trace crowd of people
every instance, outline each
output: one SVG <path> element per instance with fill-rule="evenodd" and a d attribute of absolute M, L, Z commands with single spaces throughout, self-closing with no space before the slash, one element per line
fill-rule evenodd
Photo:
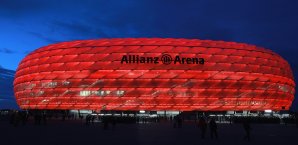
<path fill-rule="evenodd" d="M 121 123 L 125 124 L 132 123 L 157 123 L 162 121 L 169 122 L 173 122 L 173 128 L 182 128 L 182 123 L 190 118 L 181 114 L 174 116 L 159 116 L 151 117 L 132 115 L 134 116 L 124 115 L 118 116 L 110 115 L 108 116 L 96 114 L 76 114 L 70 113 L 66 111 L 54 112 L 40 111 L 34 110 L 32 111 L 11 111 L 5 116 L 9 116 L 9 121 L 13 126 L 26 125 L 28 120 L 34 121 L 34 125 L 46 125 L 48 120 L 57 119 L 62 121 L 69 120 L 80 120 L 86 124 L 87 126 L 96 124 L 94 123 L 99 121 L 102 125 L 103 129 L 109 129 L 110 127 L 115 128 L 116 124 Z M 257 123 L 272 124 L 276 123 L 287 124 L 295 124 L 298 128 L 298 119 L 297 115 L 293 115 L 289 117 L 285 118 L 281 118 L 272 116 L 230 116 L 223 119 L 215 118 L 217 117 L 199 115 L 201 116 L 197 119 L 191 121 L 195 122 L 200 130 L 200 137 L 204 140 L 209 129 L 210 137 L 212 139 L 219 139 L 218 130 L 218 123 L 222 123 L 222 120 L 228 120 L 230 124 L 242 124 L 244 133 L 245 134 L 243 138 L 245 140 L 250 140 L 251 136 L 251 123 L 255 124 Z M 1 121 L 1 114 L 0 119 Z"/>

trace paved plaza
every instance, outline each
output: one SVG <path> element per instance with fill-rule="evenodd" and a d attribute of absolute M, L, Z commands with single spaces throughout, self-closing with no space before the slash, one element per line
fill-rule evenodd
<path fill-rule="evenodd" d="M 169 122 L 138 124 L 117 124 L 114 128 L 110 125 L 108 129 L 104 129 L 101 123 L 97 122 L 92 125 L 87 126 L 83 121 L 77 120 L 70 120 L 64 121 L 57 120 L 53 121 L 48 121 L 47 125 L 34 125 L 33 122 L 29 122 L 24 126 L 20 125 L 16 127 L 12 125 L 7 121 L 0 121 L 1 135 L 1 145 L 83 145 L 213 145 L 217 144 L 224 145 L 266 145 L 264 144 L 273 145 L 294 145 L 298 144 L 298 128 L 294 125 L 266 124 L 252 124 L 251 139 L 250 141 L 243 141 L 244 131 L 242 124 L 218 124 L 218 129 L 219 139 L 211 139 L 208 130 L 207 134 L 207 138 L 203 139 L 200 138 L 200 131 L 196 124 L 192 122 L 184 122 L 182 128 L 173 128 L 173 125 Z"/>

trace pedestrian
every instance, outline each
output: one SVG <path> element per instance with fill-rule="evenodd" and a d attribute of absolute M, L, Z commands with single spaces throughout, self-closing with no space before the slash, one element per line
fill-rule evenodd
<path fill-rule="evenodd" d="M 93 125 L 96 117 L 93 115 L 91 117 L 92 126 Z"/>
<path fill-rule="evenodd" d="M 201 132 L 201 138 L 204 139 L 205 137 L 207 126 L 207 124 L 204 118 L 202 116 L 199 121 L 198 126 L 200 128 Z"/>
<path fill-rule="evenodd" d="M 295 120 L 296 126 L 298 129 L 298 115 L 296 113 Z"/>
<path fill-rule="evenodd" d="M 182 121 L 183 121 L 181 116 L 179 114 L 178 119 L 178 128 L 181 128 L 182 126 Z"/>
<path fill-rule="evenodd" d="M 251 128 L 249 121 L 250 120 L 244 120 L 243 125 L 245 132 L 244 140 L 248 140 L 249 142 L 250 138 L 250 134 Z"/>
<path fill-rule="evenodd" d="M 214 135 L 215 135 L 216 140 L 218 138 L 217 129 L 217 125 L 214 118 L 212 118 L 209 123 L 210 132 L 211 138 L 212 140 Z"/>
<path fill-rule="evenodd" d="M 174 118 L 173 128 L 176 128 L 177 126 L 178 119 L 176 115 Z"/>
<path fill-rule="evenodd" d="M 85 116 L 87 117 L 85 118 L 86 120 L 86 125 L 88 126 L 90 123 L 91 119 L 91 115 L 89 114 Z"/>
<path fill-rule="evenodd" d="M 116 124 L 116 119 L 113 115 L 112 120 L 112 124 L 113 130 L 115 128 Z"/>

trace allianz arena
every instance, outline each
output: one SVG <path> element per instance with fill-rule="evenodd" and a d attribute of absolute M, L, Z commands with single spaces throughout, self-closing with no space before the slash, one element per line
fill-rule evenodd
<path fill-rule="evenodd" d="M 262 111 L 267 109 L 274 110 L 288 110 L 294 98 L 295 84 L 290 66 L 283 58 L 270 50 L 242 43 L 192 39 L 132 38 L 107 39 L 88 40 L 65 42 L 54 44 L 37 49 L 25 57 L 21 62 L 17 70 L 14 82 L 14 90 L 18 105 L 23 109 L 64 109 L 71 110 L 75 109 L 96 110 L 149 110 L 156 111 L 163 110 L 186 111 L 212 111 L 243 110 Z"/>

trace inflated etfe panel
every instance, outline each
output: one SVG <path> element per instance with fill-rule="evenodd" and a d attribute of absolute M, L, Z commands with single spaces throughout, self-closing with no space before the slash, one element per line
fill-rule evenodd
<path fill-rule="evenodd" d="M 263 110 L 267 109 L 276 110 L 288 109 L 294 97 L 295 89 L 292 72 L 288 63 L 278 55 L 269 50 L 251 45 L 240 43 L 191 39 L 132 38 L 126 39 L 106 39 L 75 41 L 59 43 L 40 48 L 27 55 L 20 63 L 16 73 L 14 84 L 15 95 L 18 103 L 22 109 L 81 109 L 104 110 L 178 110 L 182 111 L 199 110 L 221 111 L 226 110 Z"/>

